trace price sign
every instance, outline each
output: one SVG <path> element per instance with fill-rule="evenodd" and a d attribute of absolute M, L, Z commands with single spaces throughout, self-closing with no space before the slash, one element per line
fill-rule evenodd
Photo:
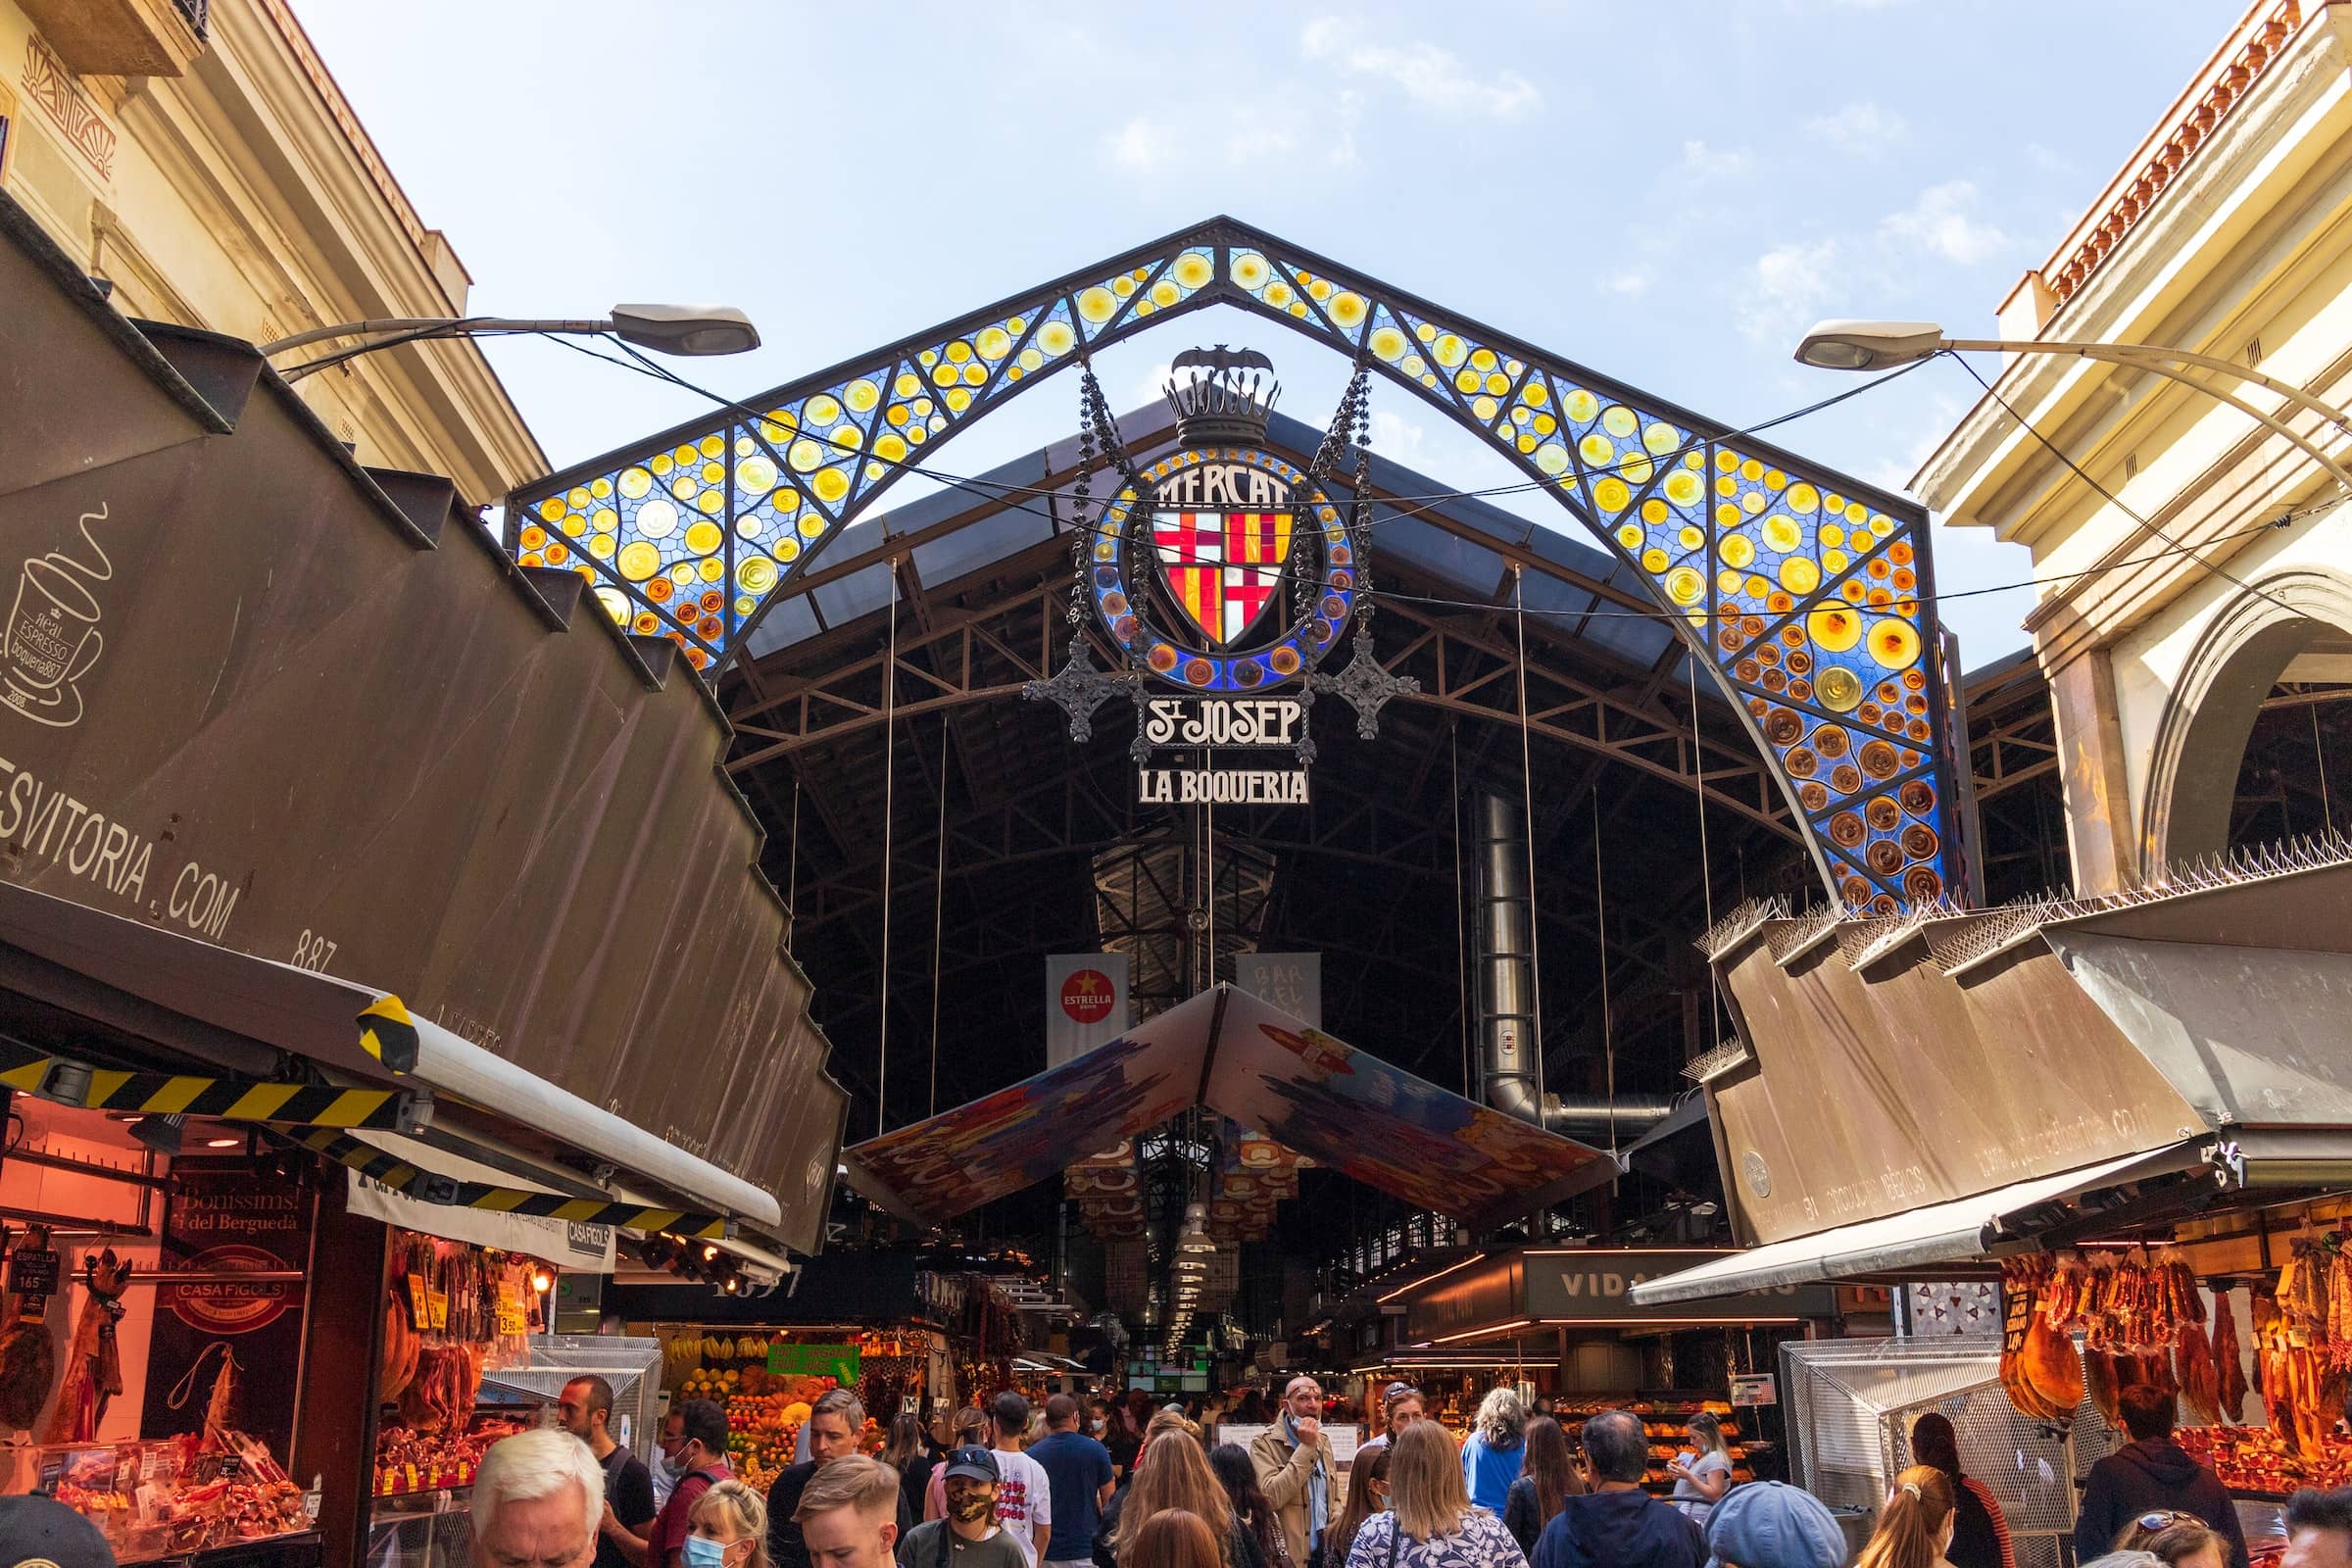
<path fill-rule="evenodd" d="M 432 1328 L 429 1289 L 422 1277 L 413 1273 L 405 1276 L 411 1327 L 420 1333 Z"/>
<path fill-rule="evenodd" d="M 57 1293 L 61 1279 L 62 1255 L 54 1250 L 21 1250 L 10 1253 L 6 1290 L 26 1299 L 25 1310 L 30 1313 L 42 1309 L 31 1298 L 45 1298 Z"/>
<path fill-rule="evenodd" d="M 520 1336 L 528 1333 L 528 1315 L 520 1294 L 511 1285 L 501 1284 L 497 1299 L 497 1332 L 502 1336 Z"/>
<path fill-rule="evenodd" d="M 449 1298 L 446 1292 L 428 1290 L 426 1294 L 428 1323 L 426 1327 L 433 1331 L 446 1331 L 448 1324 Z"/>
<path fill-rule="evenodd" d="M 1747 1407 L 1777 1404 L 1777 1381 L 1774 1373 L 1737 1374 L 1730 1379 L 1730 1401 L 1733 1405 Z"/>
<path fill-rule="evenodd" d="M 772 1375 L 830 1376 L 843 1388 L 855 1388 L 859 1375 L 860 1351 L 857 1346 L 843 1344 L 770 1345 L 767 1369 Z"/>

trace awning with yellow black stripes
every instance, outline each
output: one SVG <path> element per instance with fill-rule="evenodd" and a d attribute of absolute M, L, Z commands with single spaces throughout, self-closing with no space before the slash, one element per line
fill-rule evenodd
<path fill-rule="evenodd" d="M 286 1135 L 301 1145 L 386 1187 L 416 1200 L 499 1212 L 528 1215 L 586 1225 L 605 1225 L 647 1233 L 664 1232 L 700 1240 L 724 1241 L 727 1224 L 725 1216 L 456 1180 L 429 1171 L 333 1128 L 321 1127 L 286 1129 Z"/>
<path fill-rule="evenodd" d="M 0 1034 L 0 1087 L 122 1113 L 198 1116 L 231 1122 L 397 1130 L 409 1121 L 414 1097 L 404 1091 L 103 1069 L 48 1053 L 13 1037 Z"/>

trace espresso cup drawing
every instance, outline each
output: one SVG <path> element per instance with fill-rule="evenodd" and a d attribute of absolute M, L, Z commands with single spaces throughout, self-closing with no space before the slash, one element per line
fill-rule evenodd
<path fill-rule="evenodd" d="M 41 698 L 86 674 L 104 648 L 98 625 L 101 610 L 95 598 L 73 572 L 47 557 L 25 561 L 6 632 L 4 670 L 6 681 L 29 697 Z"/>

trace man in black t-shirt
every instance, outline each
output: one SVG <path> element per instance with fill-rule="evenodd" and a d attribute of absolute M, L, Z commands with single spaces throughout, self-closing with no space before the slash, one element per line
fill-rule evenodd
<path fill-rule="evenodd" d="M 609 1427 L 614 1396 L 607 1379 L 590 1374 L 570 1381 L 562 1390 L 558 1409 L 562 1427 L 585 1443 L 605 1470 L 605 1502 L 592 1568 L 640 1568 L 645 1559 L 645 1538 L 657 1513 L 649 1468 L 610 1435 Z"/>

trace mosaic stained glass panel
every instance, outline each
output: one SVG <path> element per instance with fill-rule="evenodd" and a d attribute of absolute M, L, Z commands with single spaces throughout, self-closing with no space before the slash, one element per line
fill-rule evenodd
<path fill-rule="evenodd" d="M 1003 399 L 1104 345 L 1204 305 L 1224 302 L 1279 320 L 1365 364 L 1477 432 L 1633 566 L 1737 702 L 1759 745 L 1779 768 L 1831 887 L 1848 905 L 1887 911 L 1956 893 L 1943 686 L 1933 671 L 1934 626 L 1925 514 L 1232 220 L 1219 219 L 897 344 L 850 367 L 768 392 L 710 419 L 521 488 L 509 506 L 510 546 L 521 562 L 579 570 L 611 615 L 633 632 L 674 640 L 696 667 L 713 676 L 782 586 L 889 485 Z"/>

